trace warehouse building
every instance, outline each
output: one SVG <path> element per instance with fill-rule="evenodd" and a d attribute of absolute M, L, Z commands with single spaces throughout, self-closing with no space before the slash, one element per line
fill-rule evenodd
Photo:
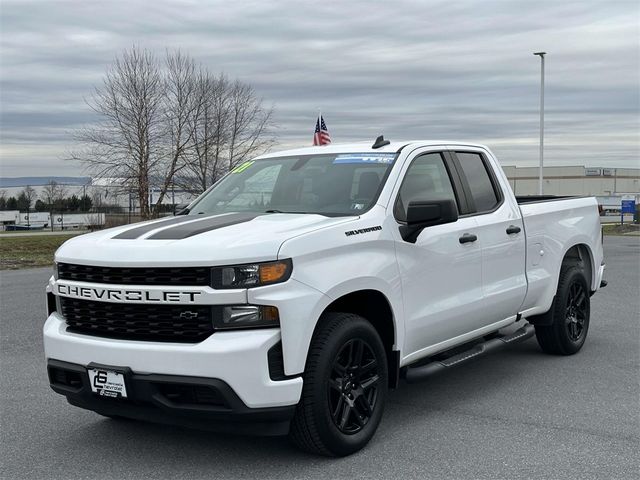
<path fill-rule="evenodd" d="M 543 168 L 543 194 L 552 195 L 594 196 L 600 197 L 619 196 L 627 194 L 640 194 L 640 168 L 596 168 L 580 166 L 552 166 Z M 502 166 L 516 195 L 536 195 L 538 191 L 538 167 L 528 167 Z"/>

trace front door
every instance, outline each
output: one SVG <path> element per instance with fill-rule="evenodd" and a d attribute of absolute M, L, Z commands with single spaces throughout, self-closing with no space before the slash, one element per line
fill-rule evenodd
<path fill-rule="evenodd" d="M 405 360 L 419 358 L 426 349 L 432 350 L 442 343 L 481 327 L 484 322 L 483 313 L 480 308 L 483 299 L 482 284 L 482 257 L 479 242 L 470 240 L 476 234 L 477 224 L 475 217 L 463 217 L 452 223 L 427 227 L 419 235 L 414 243 L 405 242 L 397 232 L 397 257 L 401 275 L 405 320 Z M 416 153 L 408 162 L 403 180 L 395 197 L 394 215 L 399 224 L 406 222 L 406 209 L 411 200 L 454 199 L 461 211 L 461 196 L 457 194 L 459 183 L 450 160 L 443 152 Z"/>

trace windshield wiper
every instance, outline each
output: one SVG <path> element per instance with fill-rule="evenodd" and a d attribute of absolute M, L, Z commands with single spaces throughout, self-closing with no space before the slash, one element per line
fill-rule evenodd
<path fill-rule="evenodd" d="M 263 212 L 266 213 L 271 213 L 294 214 L 302 214 L 326 216 L 347 216 L 344 214 L 333 214 L 322 212 L 317 212 L 295 211 L 283 211 L 276 209 L 270 209 Z"/>
<path fill-rule="evenodd" d="M 300 214 L 309 213 L 307 212 L 297 212 L 287 211 L 283 211 L 276 209 L 268 209 L 270 210 L 266 210 L 265 213 L 281 213 L 296 214 Z"/>

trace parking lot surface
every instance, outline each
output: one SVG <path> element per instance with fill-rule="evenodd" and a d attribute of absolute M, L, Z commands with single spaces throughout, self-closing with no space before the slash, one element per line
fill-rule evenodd
<path fill-rule="evenodd" d="M 379 431 L 367 448 L 347 458 L 331 459 L 302 454 L 282 438 L 257 438 L 223 435 L 131 421 L 115 421 L 72 407 L 48 388 L 40 330 L 45 318 L 43 289 L 51 269 L 0 271 L 0 478 L 13 479 L 29 478 L 58 479 L 135 478 L 217 479 L 224 478 L 341 478 L 394 479 L 415 478 L 460 479 L 505 478 L 612 479 L 637 478 L 640 467 L 640 300 L 640 237 L 605 237 L 606 277 L 610 285 L 593 297 L 589 336 L 581 353 L 570 357 L 554 357 L 541 353 L 534 338 L 415 385 L 403 385 L 392 393 Z"/>

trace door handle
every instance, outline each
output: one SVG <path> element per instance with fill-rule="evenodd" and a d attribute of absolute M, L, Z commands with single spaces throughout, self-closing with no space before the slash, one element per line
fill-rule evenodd
<path fill-rule="evenodd" d="M 509 235 L 520 233 L 521 229 L 519 226 L 511 225 L 506 229 L 506 233 Z"/>
<path fill-rule="evenodd" d="M 477 235 L 473 234 L 466 233 L 460 237 L 459 238 L 459 242 L 462 244 L 475 242 L 477 239 Z"/>

